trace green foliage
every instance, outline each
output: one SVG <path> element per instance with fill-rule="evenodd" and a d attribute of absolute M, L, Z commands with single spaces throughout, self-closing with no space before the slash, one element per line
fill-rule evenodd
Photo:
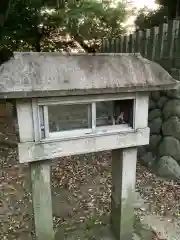
<path fill-rule="evenodd" d="M 160 4 L 161 7 L 158 9 L 154 11 L 149 11 L 148 13 L 146 8 L 141 10 L 138 15 L 136 20 L 135 23 L 138 29 L 145 29 L 150 28 L 156 26 L 160 25 L 159 24 L 167 22 L 167 19 L 173 19 L 179 16 L 180 16 L 180 0 L 156 0 L 157 5 L 158 4 Z"/>
<path fill-rule="evenodd" d="M 180 16 L 180 0 L 156 0 L 157 3 L 167 8 L 168 10 L 168 17 L 173 18 L 178 17 L 176 16 Z"/>
<path fill-rule="evenodd" d="M 151 11 L 149 11 L 145 8 L 140 10 L 138 15 L 135 21 L 135 23 L 138 29 L 142 30 L 150 28 L 155 26 L 159 26 L 161 23 L 165 23 L 167 20 L 167 12 L 166 8 L 162 7 L 157 10 Z"/>
<path fill-rule="evenodd" d="M 120 1 L 115 6 L 111 5 L 113 1 L 93 0 L 83 0 L 79 1 L 71 0 L 66 1 L 60 0 L 12 0 L 8 16 L 2 31 L 1 30 L 2 36 L 0 43 L 1 47 L 5 46 L 13 50 L 20 50 L 27 51 L 31 50 L 40 51 L 60 51 L 63 49 L 68 50 L 69 47 L 77 47 L 77 42 L 84 49 L 87 51 L 91 51 L 93 46 L 97 46 L 101 38 L 107 38 L 119 36 L 124 30 L 121 24 L 126 18 L 128 14 L 124 4 Z"/>

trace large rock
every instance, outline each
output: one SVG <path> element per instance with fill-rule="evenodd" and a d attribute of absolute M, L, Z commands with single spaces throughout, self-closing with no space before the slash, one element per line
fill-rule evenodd
<path fill-rule="evenodd" d="M 140 157 L 140 160 L 142 164 L 148 167 L 152 167 L 155 161 L 155 157 L 153 156 L 152 152 L 147 152 L 144 156 Z"/>
<path fill-rule="evenodd" d="M 151 99 L 149 101 L 149 109 L 152 110 L 150 109 L 155 109 L 156 107 L 156 106 L 155 102 Z"/>
<path fill-rule="evenodd" d="M 163 109 L 163 113 L 165 118 L 166 119 L 170 118 L 172 116 L 176 116 L 180 117 L 180 100 L 174 99 L 169 101 L 165 104 L 165 105 Z"/>
<path fill-rule="evenodd" d="M 162 96 L 157 103 L 157 107 L 161 109 L 162 109 L 168 100 L 169 99 L 165 96 Z"/>
<path fill-rule="evenodd" d="M 161 142 L 159 146 L 159 150 L 158 152 L 160 157 L 166 156 L 170 156 L 174 158 L 175 160 L 180 161 L 180 144 L 179 140 L 178 140 L 175 138 L 170 136 L 168 137 L 164 137 L 164 138 Z"/>
<path fill-rule="evenodd" d="M 150 138 L 149 148 L 151 151 L 155 151 L 159 145 L 160 142 L 162 137 L 160 136 L 162 135 L 158 135 L 154 134 L 155 135 L 151 135 Z"/>
<path fill-rule="evenodd" d="M 161 110 L 159 109 L 154 109 L 150 111 L 148 116 L 148 120 L 151 121 L 156 118 L 161 116 L 162 114 Z"/>
<path fill-rule="evenodd" d="M 159 91 L 153 91 L 151 94 L 152 100 L 157 101 L 159 100 L 161 96 Z"/>
<path fill-rule="evenodd" d="M 172 136 L 180 140 L 180 119 L 178 117 L 174 116 L 173 116 L 163 123 L 162 127 L 162 131 L 164 136 Z"/>
<path fill-rule="evenodd" d="M 137 156 L 140 157 L 141 157 L 146 154 L 146 146 L 142 146 L 138 147 L 138 149 Z"/>
<path fill-rule="evenodd" d="M 175 98 L 180 99 L 180 86 L 179 88 L 175 90 L 170 90 L 166 92 L 168 93 L 166 93 L 168 97 L 173 98 Z"/>
<path fill-rule="evenodd" d="M 159 134 L 161 130 L 162 122 L 162 121 L 161 117 L 160 117 L 153 119 L 150 123 L 149 125 L 151 134 Z"/>
<path fill-rule="evenodd" d="M 179 80 L 180 82 L 180 69 L 178 68 L 171 68 L 169 72 L 171 76 L 177 80 Z M 179 65 L 178 63 L 177 67 Z"/>
<path fill-rule="evenodd" d="M 156 169 L 159 176 L 170 179 L 171 180 L 180 179 L 180 167 L 179 165 L 172 157 L 168 156 L 164 156 L 160 158 L 157 165 L 157 169 Z"/>

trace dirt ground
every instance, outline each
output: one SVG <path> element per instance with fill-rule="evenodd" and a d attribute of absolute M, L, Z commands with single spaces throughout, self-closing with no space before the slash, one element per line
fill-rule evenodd
<path fill-rule="evenodd" d="M 52 162 L 52 192 L 54 224 L 56 235 L 56 239 L 64 239 L 68 236 L 77 236 L 73 239 L 94 239 L 93 235 L 96 229 L 105 226 L 109 223 L 111 184 L 111 155 L 108 151 L 94 155 L 90 154 L 88 155 L 57 159 Z M 18 164 L 16 149 L 3 148 L 0 152 L 0 239 L 17 240 L 30 240 L 34 239 L 34 231 L 32 205 L 29 176 L 29 169 L 28 165 Z M 137 183 L 136 188 L 143 198 L 149 204 L 148 208 L 136 211 L 137 217 L 147 213 L 154 213 L 160 216 L 169 216 L 179 222 L 180 218 L 180 187 L 179 183 L 161 180 L 156 178 L 150 171 L 138 163 L 137 170 Z M 154 239 L 152 238 L 146 240 Z"/>

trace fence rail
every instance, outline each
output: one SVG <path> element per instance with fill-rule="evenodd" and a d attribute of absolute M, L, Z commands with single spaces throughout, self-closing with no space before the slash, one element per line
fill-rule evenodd
<path fill-rule="evenodd" d="M 154 27 L 150 29 L 147 29 L 143 31 L 139 30 L 132 34 L 128 35 L 120 36 L 120 38 L 112 39 L 111 40 L 103 39 L 102 43 L 101 52 L 129 53 L 138 52 L 144 57 L 150 60 L 158 62 L 163 66 L 170 69 L 175 68 L 180 69 L 180 20 L 171 20 L 166 23 L 162 24 L 158 27 Z"/>

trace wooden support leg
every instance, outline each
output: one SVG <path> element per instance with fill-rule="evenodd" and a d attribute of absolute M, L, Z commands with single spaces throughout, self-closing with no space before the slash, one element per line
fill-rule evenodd
<path fill-rule="evenodd" d="M 54 240 L 53 224 L 52 211 L 51 189 L 50 176 L 50 164 L 46 161 L 42 161 L 40 162 L 35 162 L 30 164 L 31 172 L 32 192 L 33 206 L 34 212 L 35 226 L 36 236 L 36 240 Z"/>
<path fill-rule="evenodd" d="M 133 208 L 135 197 L 135 192 L 136 170 L 137 152 L 137 148 L 128 148 L 126 149 L 118 149 L 112 151 L 112 194 L 111 224 L 112 230 L 117 238 L 117 240 L 128 240 L 132 239 L 133 228 L 134 216 L 134 208 Z"/>

